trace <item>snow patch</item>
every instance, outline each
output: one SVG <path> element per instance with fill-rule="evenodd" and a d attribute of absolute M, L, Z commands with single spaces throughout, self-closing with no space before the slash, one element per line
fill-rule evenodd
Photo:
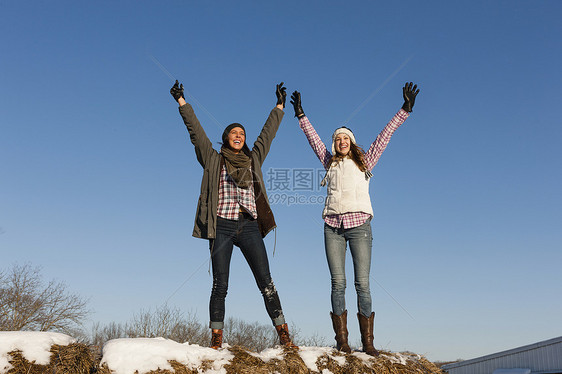
<path fill-rule="evenodd" d="M 407 362 L 409 357 L 404 355 L 400 353 L 395 353 L 392 355 L 385 355 L 383 354 L 384 357 L 388 358 L 388 360 L 395 364 L 407 365 Z"/>
<path fill-rule="evenodd" d="M 318 370 L 316 362 L 319 357 L 325 354 L 329 355 L 334 352 L 334 348 L 324 347 L 300 347 L 299 354 L 302 359 L 309 370 L 316 371 Z M 338 357 L 330 356 L 337 360 Z M 345 363 L 345 357 L 344 360 Z"/>
<path fill-rule="evenodd" d="M 8 353 L 15 350 L 20 350 L 24 358 L 32 363 L 34 360 L 37 365 L 47 365 L 50 361 L 51 351 L 50 353 L 51 346 L 55 344 L 60 345 L 68 345 L 77 341 L 73 338 L 62 333 L 46 332 L 17 331 L 13 332 L 0 332 L 0 374 L 5 373 L 13 367 L 8 361 L 9 357 Z"/>
<path fill-rule="evenodd" d="M 114 372 L 120 374 L 135 374 L 135 370 L 140 374 L 159 369 L 166 370 L 173 370 L 168 360 L 174 360 L 192 369 L 196 369 L 204 361 L 211 360 L 213 369 L 205 373 L 225 374 L 226 370 L 221 368 L 234 357 L 227 349 L 216 350 L 189 343 L 179 343 L 165 338 L 122 338 L 108 341 L 103 348 L 103 357 L 102 364 L 106 364 Z"/>
<path fill-rule="evenodd" d="M 252 354 L 254 355 L 262 360 L 267 363 L 268 362 L 272 359 L 276 358 L 280 359 L 279 358 L 283 356 L 283 350 L 280 346 L 275 348 L 269 348 L 264 350 L 259 353 Z"/>

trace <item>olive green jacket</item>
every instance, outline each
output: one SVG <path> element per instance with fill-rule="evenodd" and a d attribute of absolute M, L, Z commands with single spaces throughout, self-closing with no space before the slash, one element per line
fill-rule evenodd
<path fill-rule="evenodd" d="M 224 163 L 223 156 L 217 151 L 213 147 L 195 114 L 191 105 L 187 103 L 178 109 L 189 133 L 191 141 L 194 146 L 197 159 L 204 169 L 201 183 L 199 200 L 198 201 L 194 227 L 192 235 L 199 238 L 212 239 L 216 237 L 217 212 L 219 193 L 219 181 L 221 168 Z M 254 191 L 258 216 L 257 221 L 263 238 L 276 226 L 273 214 L 270 207 L 265 188 L 261 168 L 284 115 L 283 111 L 275 107 L 270 113 L 251 151 L 252 169 L 254 177 Z"/>

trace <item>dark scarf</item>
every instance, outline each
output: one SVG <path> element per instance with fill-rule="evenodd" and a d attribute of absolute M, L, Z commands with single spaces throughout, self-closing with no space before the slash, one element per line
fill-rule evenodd
<path fill-rule="evenodd" d="M 239 187 L 245 189 L 249 188 L 253 180 L 251 169 L 251 159 L 242 151 L 236 153 L 227 147 L 222 147 L 221 154 L 224 156 L 227 173 L 234 181 L 238 188 Z"/>

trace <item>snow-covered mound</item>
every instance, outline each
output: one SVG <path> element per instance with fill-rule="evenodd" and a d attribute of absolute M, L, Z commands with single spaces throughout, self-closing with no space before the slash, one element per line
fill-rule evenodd
<path fill-rule="evenodd" d="M 13 367 L 9 362 L 9 352 L 21 351 L 21 355 L 29 362 L 34 362 L 39 365 L 47 365 L 50 361 L 51 354 L 50 350 L 53 345 L 67 345 L 75 342 L 75 339 L 65 334 L 49 332 L 32 332 L 28 331 L 4 332 L 0 332 L 0 374 L 5 373 Z"/>
<path fill-rule="evenodd" d="M 142 374 L 159 369 L 173 371 L 170 361 L 175 361 L 191 369 L 197 370 L 205 362 L 212 362 L 212 370 L 206 373 L 227 373 L 220 369 L 234 357 L 227 349 L 216 350 L 186 343 L 180 343 L 162 338 L 122 338 L 108 341 L 104 346 L 101 364 L 116 374 Z"/>
<path fill-rule="evenodd" d="M 243 372 L 248 373 L 277 373 L 281 374 L 316 373 L 326 374 L 351 372 L 360 373 L 442 373 L 439 369 L 420 355 L 413 354 L 382 352 L 379 357 L 374 358 L 362 352 L 354 352 L 350 354 L 344 354 L 330 347 L 302 347 L 298 350 L 284 349 L 280 347 L 267 349 L 259 353 L 250 352 L 241 347 L 225 345 L 223 349 L 217 350 L 187 343 L 179 343 L 162 338 L 137 338 L 135 339 L 118 339 L 107 342 L 104 346 L 100 372 L 104 374 L 123 374 L 184 373 L 226 374 Z"/>
<path fill-rule="evenodd" d="M 76 342 L 74 338 L 63 334 L 44 332 L 0 332 L 0 374 L 17 373 L 81 374 L 96 371 L 100 374 L 204 374 L 258 373 L 297 374 L 370 373 L 385 374 L 398 373 L 405 374 L 438 374 L 442 373 L 437 367 L 422 356 L 410 353 L 394 353 L 382 351 L 379 357 L 374 358 L 362 352 L 354 352 L 345 355 L 331 347 L 302 347 L 298 350 L 286 349 L 280 347 L 267 349 L 259 353 L 248 351 L 244 347 L 224 345 L 223 349 L 217 350 L 188 343 L 180 343 L 162 338 L 132 338 L 110 340 L 103 346 L 103 357 L 94 360 L 93 347 Z"/>

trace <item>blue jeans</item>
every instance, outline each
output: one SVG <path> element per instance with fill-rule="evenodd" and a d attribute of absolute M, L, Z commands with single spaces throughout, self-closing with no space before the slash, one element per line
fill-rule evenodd
<path fill-rule="evenodd" d="M 367 222 L 357 227 L 349 229 L 335 228 L 325 224 L 324 229 L 325 247 L 328 264 L 331 275 L 331 294 L 332 312 L 337 315 L 341 315 L 346 310 L 345 295 L 346 281 L 345 268 L 346 245 L 348 241 L 353 262 L 355 279 L 355 287 L 357 294 L 358 311 L 364 316 L 369 317 L 372 311 L 372 303 L 369 283 L 372 247 L 372 233 L 369 219 Z"/>
<path fill-rule="evenodd" d="M 230 264 L 234 244 L 240 248 L 253 274 L 258 287 L 262 294 L 268 314 L 275 326 L 285 323 L 279 297 L 271 277 L 266 249 L 261 235 L 259 231 L 257 221 L 247 214 L 239 214 L 239 221 L 224 219 L 217 216 L 216 238 L 209 241 L 210 246 L 213 276 L 213 285 L 210 300 L 210 327 L 214 329 L 223 329 L 224 325 L 225 305 L 225 299 L 227 294 Z"/>

